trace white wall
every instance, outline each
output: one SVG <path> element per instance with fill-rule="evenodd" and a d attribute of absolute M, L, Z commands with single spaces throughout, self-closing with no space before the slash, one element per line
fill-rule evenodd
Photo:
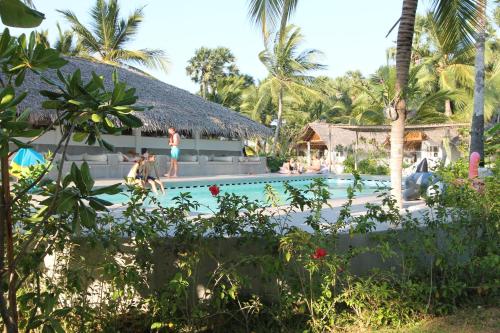
<path fill-rule="evenodd" d="M 164 137 L 146 137 L 130 135 L 103 135 L 103 139 L 105 140 L 117 148 L 127 148 L 132 149 L 136 148 L 139 152 L 141 148 L 158 149 L 169 149 L 168 142 L 168 138 Z M 241 152 L 242 148 L 242 141 L 238 140 L 217 140 L 195 139 L 181 139 L 180 149 L 193 150 L 209 150 L 218 151 Z M 33 144 L 44 145 L 56 145 L 60 139 L 60 132 L 53 130 L 46 133 L 41 137 L 36 140 Z M 77 142 L 70 140 L 69 146 L 88 146 L 83 142 Z M 29 138 L 16 138 L 19 140 L 25 142 L 29 141 Z M 94 146 L 98 146 L 96 143 Z"/>

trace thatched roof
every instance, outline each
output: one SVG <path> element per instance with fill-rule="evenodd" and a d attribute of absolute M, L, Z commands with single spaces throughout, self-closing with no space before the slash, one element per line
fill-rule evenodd
<path fill-rule="evenodd" d="M 65 76 L 80 68 L 83 79 L 90 79 L 92 71 L 105 77 L 105 85 L 109 90 L 112 86 L 112 74 L 114 70 L 118 71 L 120 80 L 126 82 L 128 86 L 136 88 L 136 93 L 139 98 L 138 104 L 153 107 L 153 109 L 135 113 L 143 122 L 142 130 L 149 132 L 165 130 L 168 126 L 172 126 L 181 131 L 198 131 L 203 134 L 216 135 L 244 138 L 268 136 L 272 133 L 270 129 L 236 112 L 230 110 L 218 104 L 205 100 L 200 97 L 134 70 L 114 66 L 72 57 L 67 57 L 68 63 L 61 70 Z M 44 99 L 37 91 L 41 89 L 53 89 L 49 85 L 42 81 L 39 76 L 29 72 L 20 90 L 28 90 L 28 97 L 22 102 L 21 107 L 29 107 L 32 111 L 29 121 L 35 124 L 44 124 L 54 117 L 54 112 L 42 109 L 41 104 Z M 55 71 L 49 70 L 42 75 L 57 80 Z"/>
<path fill-rule="evenodd" d="M 356 133 L 358 133 L 358 138 L 360 141 L 360 146 L 369 145 L 373 142 L 383 146 L 387 143 L 390 136 L 391 127 L 388 125 L 354 125 L 332 124 L 321 122 L 314 122 L 308 124 L 302 132 L 299 138 L 299 142 L 311 142 L 311 146 L 325 146 L 330 150 L 330 143 L 333 149 L 338 145 L 346 147 L 353 145 L 356 140 Z M 425 138 L 438 143 L 446 136 L 449 136 L 453 142 L 458 135 L 458 129 L 468 127 L 470 124 L 460 123 L 448 123 L 444 124 L 405 125 L 405 132 L 424 132 Z"/>

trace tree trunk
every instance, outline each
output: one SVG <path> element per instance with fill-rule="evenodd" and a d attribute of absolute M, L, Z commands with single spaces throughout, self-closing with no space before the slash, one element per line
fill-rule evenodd
<path fill-rule="evenodd" d="M 276 149 L 278 141 L 280 128 L 281 126 L 282 119 L 283 99 L 283 89 L 284 88 L 280 87 L 278 98 L 278 109 L 277 122 L 274 136 L 274 140 L 272 145 L 271 152 L 272 156 L 276 156 Z"/>
<path fill-rule="evenodd" d="M 391 126 L 391 149 L 390 166 L 392 194 L 396 201 L 399 208 L 402 208 L 402 171 L 404 140 L 404 134 L 406 114 L 405 90 L 407 86 L 410 66 L 416 12 L 418 3 L 418 0 L 404 0 L 403 2 L 401 18 L 398 31 L 397 44 L 396 64 L 397 78 L 395 90 L 396 98 L 396 103 L 395 107 L 397 116 L 397 119 L 392 121 Z"/>
<path fill-rule="evenodd" d="M 474 100 L 473 107 L 473 113 L 471 125 L 471 130 L 470 153 L 476 152 L 480 153 L 481 161 L 484 161 L 484 90 L 485 68 L 484 58 L 485 46 L 485 18 L 486 0 L 483 0 L 482 4 L 480 21 L 481 25 L 481 30 L 477 36 L 476 45 L 475 72 Z"/>
<path fill-rule="evenodd" d="M 355 143 L 354 156 L 354 170 L 358 171 L 357 162 L 358 145 L 359 144 L 358 131 L 355 131 L 356 139 Z"/>
<path fill-rule="evenodd" d="M 445 117 L 446 115 L 449 119 L 453 114 L 452 109 L 451 100 L 447 99 L 445 101 Z"/>
<path fill-rule="evenodd" d="M 13 228 L 11 202 L 9 170 L 9 164 L 8 155 L 0 157 L 2 192 L 1 202 L 2 206 L 1 212 L 2 216 L 1 220 L 4 224 L 2 228 L 5 235 L 6 244 L 4 244 L 2 239 L 2 245 L 6 246 L 8 289 L 7 300 L 9 305 L 7 313 L 8 317 L 6 321 L 6 331 L 9 333 L 18 332 L 18 328 L 17 324 L 18 320 L 17 307 L 16 291 L 17 275 L 14 263 L 14 251 Z M 2 248 L 2 265 L 3 267 L 3 260 L 4 248 Z"/>

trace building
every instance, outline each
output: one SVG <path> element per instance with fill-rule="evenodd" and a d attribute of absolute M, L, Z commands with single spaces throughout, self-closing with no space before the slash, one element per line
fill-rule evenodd
<path fill-rule="evenodd" d="M 181 175 L 200 175 L 246 173 L 260 173 L 265 171 L 265 162 L 259 159 L 258 164 L 253 167 L 249 164 L 242 168 L 237 165 L 248 161 L 240 160 L 244 139 L 263 138 L 271 135 L 270 129 L 238 113 L 186 91 L 165 83 L 138 71 L 68 56 L 68 63 L 60 70 L 65 76 L 79 69 L 84 80 L 90 78 L 93 72 L 104 77 L 105 88 L 112 89 L 112 72 L 117 71 L 120 81 L 126 82 L 129 87 L 135 87 L 138 98 L 138 104 L 153 108 L 134 114 L 143 121 L 143 127 L 118 135 L 107 135 L 103 138 L 114 146 L 114 152 L 109 152 L 97 145 L 89 146 L 82 142 L 71 141 L 68 148 L 68 160 L 80 162 L 86 160 L 91 166 L 95 177 L 119 178 L 125 175 L 130 165 L 116 168 L 116 155 L 132 151 L 139 152 L 144 148 L 161 156 L 163 172 L 168 168 L 168 155 L 170 151 L 168 144 L 167 127 L 174 126 L 182 136 L 180 148 L 182 153 L 180 162 L 187 164 L 180 168 Z M 27 71 L 27 76 L 20 90 L 29 92 L 27 97 L 20 106 L 22 110 L 29 107 L 31 111 L 29 121 L 34 126 L 51 128 L 48 132 L 33 143 L 34 148 L 41 152 L 53 150 L 61 137 L 57 127 L 52 128 L 51 123 L 56 119 L 55 111 L 42 108 L 42 103 L 45 99 L 38 91 L 54 89 L 38 76 Z M 57 81 L 56 71 L 48 70 L 42 76 Z M 214 162 L 213 167 L 206 164 L 202 166 L 203 162 Z M 217 167 L 215 162 L 227 164 Z"/>
<path fill-rule="evenodd" d="M 390 125 L 353 125 L 331 124 L 320 122 L 314 122 L 307 125 L 300 136 L 299 141 L 296 147 L 298 155 L 306 156 L 309 161 L 314 154 L 326 157 L 333 172 L 343 173 L 343 163 L 348 155 L 356 153 L 358 162 L 377 150 L 387 162 L 390 149 Z M 457 159 L 460 155 L 458 148 L 461 138 L 461 129 L 468 128 L 469 124 L 458 124 L 450 123 L 448 124 L 407 125 L 405 129 L 404 154 L 404 164 L 409 165 L 418 164 L 423 158 L 427 158 L 430 163 L 448 163 Z"/>

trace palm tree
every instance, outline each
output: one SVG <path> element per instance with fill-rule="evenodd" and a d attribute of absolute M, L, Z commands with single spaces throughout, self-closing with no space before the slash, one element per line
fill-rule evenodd
<path fill-rule="evenodd" d="M 402 170 L 403 154 L 404 132 L 407 109 L 405 91 L 407 87 L 412 53 L 412 46 L 418 0 L 403 0 L 402 9 L 399 25 L 397 41 L 396 62 L 397 79 L 395 93 L 395 99 L 388 113 L 392 121 L 391 126 L 391 156 L 390 161 L 392 193 L 400 208 L 402 208 Z M 474 33 L 477 27 L 478 2 L 482 0 L 434 0 L 433 7 L 433 13 L 437 26 L 443 33 L 443 45 L 456 45 L 458 40 L 466 45 L 472 43 Z"/>
<path fill-rule="evenodd" d="M 122 65 L 130 63 L 135 63 L 150 68 L 155 68 L 167 72 L 168 62 L 164 51 L 155 49 L 150 49 L 130 50 L 125 48 L 127 43 L 131 41 L 137 33 L 140 24 L 144 18 L 142 8 L 136 9 L 125 19 L 120 17 L 120 8 L 117 0 L 97 0 L 94 6 L 90 11 L 90 15 L 92 20 L 90 25 L 91 29 L 87 28 L 77 17 L 72 11 L 67 10 L 59 11 L 71 25 L 72 29 L 78 38 L 83 51 L 100 61 L 116 65 Z"/>
<path fill-rule="evenodd" d="M 195 51 L 195 55 L 190 59 L 188 61 L 188 65 L 186 68 L 186 72 L 194 82 L 200 84 L 200 94 L 204 99 L 208 98 L 209 93 L 214 93 L 218 79 L 232 75 L 237 75 L 239 72 L 235 62 L 235 57 L 229 49 L 224 47 L 218 47 L 214 49 L 203 47 Z"/>
<path fill-rule="evenodd" d="M 269 72 L 269 79 L 265 84 L 269 86 L 274 96 L 277 96 L 278 107 L 276 127 L 275 131 L 273 144 L 271 150 L 272 155 L 275 155 L 280 128 L 282 124 L 283 107 L 283 103 L 285 92 L 299 97 L 301 91 L 314 91 L 306 85 L 311 82 L 313 78 L 307 74 L 312 71 L 321 69 L 325 67 L 314 60 L 321 53 L 316 50 L 307 50 L 299 53 L 298 48 L 304 39 L 298 27 L 292 26 L 288 26 L 285 30 L 285 37 L 282 37 L 280 33 L 276 33 L 272 43 L 266 43 L 266 49 L 259 54 L 259 58 Z"/>
<path fill-rule="evenodd" d="M 58 35 L 57 39 L 54 44 L 54 48 L 63 55 L 74 56 L 78 55 L 83 57 L 87 56 L 81 46 L 81 43 L 76 42 L 76 46 L 74 45 L 73 32 L 70 30 L 62 31 L 61 27 L 57 22 Z"/>
<path fill-rule="evenodd" d="M 471 130 L 470 154 L 477 151 L 484 162 L 484 100 L 485 90 L 484 92 L 485 84 L 485 61 L 484 57 L 485 53 L 486 16 L 486 0 L 480 0 L 480 5 L 479 20 L 480 24 L 479 33 L 477 34 L 476 47 L 475 70 L 474 101 L 473 116 L 472 115 Z"/>
<path fill-rule="evenodd" d="M 269 36 L 269 31 L 279 31 L 279 35 L 285 37 L 285 31 L 289 20 L 296 8 L 299 0 L 249 0 L 249 15 L 254 22 L 260 27 L 265 41 L 266 43 Z"/>
<path fill-rule="evenodd" d="M 246 75 L 231 75 L 229 76 L 225 76 L 218 79 L 217 80 L 212 92 L 208 94 L 207 99 L 214 102 L 236 111 L 240 111 L 241 106 L 243 97 L 245 90 L 252 86 L 253 86 L 253 77 Z"/>
<path fill-rule="evenodd" d="M 435 85 L 442 90 L 455 91 L 464 87 L 472 87 L 474 80 L 473 73 L 474 69 L 473 65 L 474 49 L 469 45 L 460 42 L 454 45 L 448 45 L 444 43 L 442 34 L 431 13 L 421 19 L 429 45 L 432 51 L 422 57 L 420 62 L 424 64 L 424 69 L 423 74 L 420 79 L 422 85 L 431 86 Z M 452 105 L 452 101 L 449 99 L 445 99 L 445 115 L 450 118 L 453 114 Z M 436 78 L 437 80 L 436 84 L 432 84 L 433 82 Z"/>

